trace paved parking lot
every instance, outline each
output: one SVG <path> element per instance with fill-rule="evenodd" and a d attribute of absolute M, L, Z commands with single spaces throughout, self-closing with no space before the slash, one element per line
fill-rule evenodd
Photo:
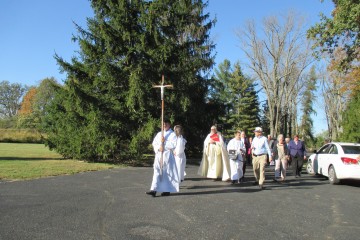
<path fill-rule="evenodd" d="M 180 192 L 167 197 L 148 197 L 144 192 L 148 190 L 152 179 L 152 167 L 116 169 L 18 182 L 0 182 L 0 239 L 113 239 L 357 239 L 360 232 L 360 203 L 359 205 L 360 185 L 359 181 L 349 181 L 342 185 L 334 186 L 328 184 L 326 178 L 309 176 L 305 174 L 299 179 L 289 179 L 288 183 L 280 184 L 272 181 L 273 171 L 268 167 L 267 172 L 266 189 L 262 191 L 252 185 L 253 177 L 251 169 L 247 169 L 247 182 L 235 185 L 225 182 L 204 179 L 196 174 L 198 166 L 189 164 L 186 169 L 187 177 L 181 186 Z"/>

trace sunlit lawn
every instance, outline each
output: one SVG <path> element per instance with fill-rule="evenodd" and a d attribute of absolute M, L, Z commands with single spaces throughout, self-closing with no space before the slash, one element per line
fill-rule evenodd
<path fill-rule="evenodd" d="M 55 152 L 51 151 L 42 144 L 30 144 L 8 143 L 0 143 L 0 180 L 25 180 L 53 176 L 78 173 L 88 171 L 94 171 L 112 168 L 121 166 L 105 163 L 88 163 L 83 161 L 63 159 L 62 156 Z"/>

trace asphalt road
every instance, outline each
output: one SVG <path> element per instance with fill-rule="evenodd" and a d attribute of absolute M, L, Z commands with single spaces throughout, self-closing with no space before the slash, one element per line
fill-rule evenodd
<path fill-rule="evenodd" d="M 280 184 L 272 181 L 273 171 L 267 168 L 266 190 L 260 191 L 258 187 L 252 185 L 253 177 L 251 169 L 247 169 L 247 182 L 235 185 L 229 183 L 200 178 L 196 173 L 199 166 L 189 164 L 186 169 L 187 177 L 183 183 L 180 192 L 167 197 L 151 197 L 143 193 L 149 189 L 152 177 L 152 168 L 135 168 L 117 169 L 17 182 L 0 182 L 0 239 L 6 240 L 17 239 L 74 239 L 78 240 L 101 239 L 304 239 L 359 239 L 360 229 L 360 187 L 360 181 L 349 181 L 342 185 L 329 185 L 326 178 L 306 175 L 299 179 L 289 177 L 287 183 Z"/>

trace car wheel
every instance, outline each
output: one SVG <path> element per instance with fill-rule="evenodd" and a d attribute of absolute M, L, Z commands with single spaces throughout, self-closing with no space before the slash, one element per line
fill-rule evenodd
<path fill-rule="evenodd" d="M 340 182 L 341 181 L 337 178 L 336 174 L 335 169 L 333 166 L 330 166 L 328 172 L 329 183 L 332 184 L 339 184 Z"/>
<path fill-rule="evenodd" d="M 308 174 L 314 175 L 314 169 L 313 169 L 311 161 L 309 161 L 306 166 L 306 170 Z"/>

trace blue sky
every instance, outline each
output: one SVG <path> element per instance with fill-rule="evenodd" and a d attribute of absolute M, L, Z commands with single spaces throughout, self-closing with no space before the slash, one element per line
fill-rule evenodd
<path fill-rule="evenodd" d="M 79 49 L 77 44 L 71 41 L 72 34 L 77 34 L 73 21 L 86 28 L 86 17 L 92 17 L 93 13 L 88 0 L 0 0 L 0 81 L 6 80 L 12 83 L 14 82 L 29 85 L 37 85 L 43 78 L 54 77 L 61 83 L 66 76 L 60 73 L 54 57 L 55 53 L 67 60 L 76 55 L 76 51 Z M 235 33 L 236 29 L 241 28 L 249 18 L 261 23 L 263 17 L 283 14 L 290 10 L 295 11 L 307 18 L 310 26 L 319 21 L 319 12 L 329 16 L 334 7 L 332 1 L 326 0 L 322 3 L 318 0 L 209 0 L 208 10 L 212 18 L 217 17 L 217 23 L 211 31 L 212 38 L 216 44 L 216 64 L 220 63 L 225 59 L 229 59 L 233 64 L 237 61 L 244 62 L 245 58 L 239 47 L 239 41 Z M 326 129 L 325 115 L 320 111 L 314 120 L 316 134 Z"/>

